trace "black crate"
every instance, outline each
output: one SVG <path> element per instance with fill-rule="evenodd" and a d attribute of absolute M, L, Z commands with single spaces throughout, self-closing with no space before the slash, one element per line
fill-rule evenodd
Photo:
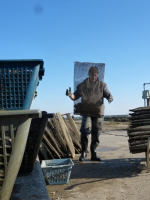
<path fill-rule="evenodd" d="M 48 118 L 54 117 L 53 116 L 53 114 L 48 114 L 47 112 L 43 111 L 42 114 L 42 118 L 38 118 L 32 119 L 30 127 L 29 133 L 25 150 L 22 162 L 20 167 L 19 174 L 27 174 L 32 172 L 36 158 L 37 157 L 40 146 L 40 142 L 41 143 L 45 128 L 46 127 Z"/>

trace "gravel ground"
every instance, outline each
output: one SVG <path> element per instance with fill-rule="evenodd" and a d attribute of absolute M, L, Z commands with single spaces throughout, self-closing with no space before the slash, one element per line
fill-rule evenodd
<path fill-rule="evenodd" d="M 101 162 L 94 162 L 90 161 L 90 153 L 88 153 L 88 156 L 85 162 L 81 163 L 78 160 L 80 155 L 76 155 L 74 159 L 73 158 L 74 165 L 72 169 L 70 179 L 68 184 L 60 185 L 47 185 L 47 188 L 50 199 L 53 200 L 59 199 L 60 200 L 86 200 L 90 199 L 97 200 L 101 199 L 104 200 L 123 200 L 127 199 L 138 200 L 136 199 L 149 200 L 150 198 L 150 192 L 149 188 L 150 180 L 150 173 L 147 173 L 145 153 L 133 154 L 129 153 L 128 138 L 126 130 L 105 129 L 100 137 L 101 141 L 98 148 L 98 154 L 102 160 Z"/>

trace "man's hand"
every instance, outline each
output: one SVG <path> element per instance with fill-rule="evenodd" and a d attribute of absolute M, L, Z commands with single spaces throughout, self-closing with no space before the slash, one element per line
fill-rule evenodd
<path fill-rule="evenodd" d="M 66 92 L 66 96 L 67 96 L 71 97 L 72 93 L 71 91 L 71 87 L 69 87 L 69 91 L 67 88 Z"/>
<path fill-rule="evenodd" d="M 113 99 L 111 96 L 108 100 L 108 103 L 110 103 L 114 100 Z"/>

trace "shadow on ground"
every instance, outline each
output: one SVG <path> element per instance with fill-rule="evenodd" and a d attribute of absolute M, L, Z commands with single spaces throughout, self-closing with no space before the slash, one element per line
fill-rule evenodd
<path fill-rule="evenodd" d="M 110 159 L 104 160 L 101 162 L 91 162 L 90 160 L 84 161 L 86 162 L 81 163 L 78 161 L 74 161 L 74 165 L 72 169 L 71 176 L 70 178 L 73 179 L 88 179 L 84 182 L 82 182 L 75 184 L 73 184 L 65 188 L 65 190 L 69 190 L 79 185 L 90 183 L 98 182 L 100 181 L 112 179 L 117 178 L 121 178 L 134 177 L 139 175 L 143 170 L 146 174 L 146 162 L 144 158 L 126 158 L 124 159 Z M 142 163 L 143 161 L 143 165 Z"/>

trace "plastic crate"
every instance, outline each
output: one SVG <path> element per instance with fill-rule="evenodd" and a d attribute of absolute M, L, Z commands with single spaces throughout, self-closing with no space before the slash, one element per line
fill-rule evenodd
<path fill-rule="evenodd" d="M 11 194 L 14 183 L 18 174 L 21 163 L 24 153 L 28 135 L 31 122 L 31 119 L 34 118 L 42 117 L 42 114 L 40 110 L 18 110 L 16 111 L 0 111 L 0 164 L 0 189 L 1 197 L 0 199 L 9 199 Z"/>
<path fill-rule="evenodd" d="M 43 64 L 44 64 L 43 60 L 0 60 L 0 109 L 3 110 L 19 110 L 30 109 L 32 102 L 33 99 L 35 95 L 37 85 L 39 84 L 39 80 L 42 80 L 42 76 L 44 76 L 44 71 Z"/>
<path fill-rule="evenodd" d="M 19 175 L 23 175 L 31 173 L 33 170 L 34 166 L 38 153 L 44 132 L 45 128 L 47 124 L 48 118 L 52 118 L 54 114 L 52 113 L 48 113 L 44 111 L 42 111 L 42 118 L 36 118 L 32 119 L 29 131 L 27 142 L 23 158 L 20 168 L 19 173 Z"/>
<path fill-rule="evenodd" d="M 70 158 L 65 158 L 67 159 L 59 159 L 47 160 L 43 160 L 41 164 L 41 167 L 43 171 L 43 173 L 47 181 L 50 185 L 63 184 L 67 184 L 69 181 L 72 167 L 74 164 Z"/>

